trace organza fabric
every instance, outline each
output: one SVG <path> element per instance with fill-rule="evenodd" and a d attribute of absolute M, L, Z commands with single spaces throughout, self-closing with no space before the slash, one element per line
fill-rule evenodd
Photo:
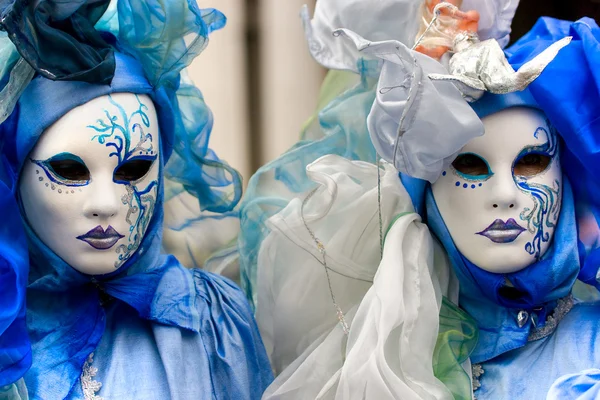
<path fill-rule="evenodd" d="M 0 388 L 0 400 L 29 400 L 27 389 L 23 380 L 24 379 L 20 379 L 13 384 L 7 385 Z"/>
<path fill-rule="evenodd" d="M 520 0 L 463 0 L 460 9 L 464 11 L 473 10 L 477 10 L 480 16 L 478 27 L 478 35 L 481 40 L 496 39 L 501 47 L 503 48 L 510 42 L 511 25 Z"/>
<path fill-rule="evenodd" d="M 478 341 L 479 333 L 475 321 L 453 303 L 446 298 L 443 298 L 439 316 L 439 332 L 433 356 L 434 375 L 443 382 L 446 387 L 453 395 L 455 400 L 468 400 L 472 398 L 471 386 L 471 375 L 464 370 L 470 365 L 469 357 Z"/>
<path fill-rule="evenodd" d="M 376 82 L 372 77 L 375 72 L 372 64 L 362 63 L 360 76 L 349 76 L 339 72 L 331 72 L 325 82 L 320 95 L 323 106 L 309 122 L 302 134 L 303 138 L 289 150 L 278 158 L 262 167 L 253 175 L 249 181 L 245 196 L 240 205 L 241 230 L 238 240 L 241 284 L 252 304 L 256 304 L 258 257 L 258 253 L 262 242 L 271 229 L 265 224 L 268 219 L 283 209 L 291 199 L 313 187 L 314 183 L 306 176 L 306 166 L 323 155 L 336 154 L 351 159 L 375 162 L 375 152 L 366 132 L 366 116 L 375 96 L 374 87 Z"/>
<path fill-rule="evenodd" d="M 138 59 L 150 84 L 156 87 L 164 87 L 176 110 L 182 117 L 176 121 L 174 129 L 173 154 L 166 165 L 165 176 L 169 183 L 166 195 L 166 202 L 184 190 L 198 199 L 201 211 L 224 212 L 231 211 L 241 198 L 241 176 L 226 163 L 220 160 L 208 146 L 214 118 L 201 93 L 182 70 L 206 47 L 210 33 L 223 27 L 226 22 L 225 16 L 216 9 L 200 9 L 194 0 L 163 1 L 155 0 L 141 2 L 133 0 L 119 0 L 116 7 L 111 7 L 98 23 L 96 29 L 109 32 L 118 37 L 118 49 Z"/>
<path fill-rule="evenodd" d="M 234 242 L 239 230 L 239 218 L 233 208 L 239 202 L 242 192 L 242 180 L 237 171 L 221 160 L 208 146 L 213 124 L 213 115 L 205 102 L 202 94 L 189 78 L 184 69 L 208 45 L 208 34 L 223 27 L 226 21 L 225 15 L 214 9 L 199 9 L 195 1 L 181 2 L 147 1 L 120 1 L 111 5 L 103 17 L 96 25 L 97 29 L 110 32 L 119 38 L 120 48 L 140 60 L 144 66 L 145 74 L 154 85 L 166 87 L 177 91 L 173 101 L 182 117 L 180 123 L 176 125 L 173 152 L 165 169 L 165 222 L 163 235 L 163 248 L 166 253 L 173 254 L 188 268 L 200 268 L 227 276 L 239 282 L 239 268 L 234 255 Z M 161 24 L 165 24 L 166 30 L 157 26 L 156 15 Z"/>
<path fill-rule="evenodd" d="M 438 348 L 436 359 L 452 379 L 462 375 L 452 394 L 434 374 L 433 356 L 438 336 L 438 319 L 444 294 L 455 297 L 457 288 L 448 268 L 447 261 L 412 207 L 410 199 L 397 177 L 396 171 L 387 163 L 381 174 L 381 207 L 385 238 L 382 258 L 379 237 L 377 166 L 328 154 L 307 166 L 308 177 L 319 187 L 305 205 L 302 219 L 302 202 L 308 192 L 299 194 L 281 211 L 266 221 L 270 230 L 261 247 L 259 255 L 257 319 L 273 366 L 278 377 L 265 393 L 262 399 L 349 399 L 376 398 L 437 399 L 470 399 L 469 378 L 460 365 L 468 356 L 468 347 L 476 342 L 472 321 L 456 308 L 445 313 L 447 322 L 439 336 L 444 340 L 452 336 L 465 346 L 461 349 L 451 349 L 449 341 Z M 337 318 L 320 254 L 305 224 L 325 246 L 332 291 L 350 326 L 349 337 L 345 336 Z M 462 322 L 452 323 L 450 315 Z"/>

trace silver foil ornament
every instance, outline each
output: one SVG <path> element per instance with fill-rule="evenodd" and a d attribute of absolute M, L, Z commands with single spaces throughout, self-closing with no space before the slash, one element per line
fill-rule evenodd
<path fill-rule="evenodd" d="M 491 39 L 481 42 L 476 34 L 464 32 L 455 36 L 453 49 L 455 53 L 449 60 L 449 74 L 429 74 L 429 79 L 452 81 L 461 92 L 467 101 L 472 102 L 480 98 L 485 91 L 497 94 L 503 94 L 523 90 L 542 73 L 544 69 L 556 56 L 561 49 L 570 43 L 572 37 L 566 37 L 554 43 L 537 56 L 523 65 L 516 72 L 507 60 L 501 47 L 495 39 Z"/>

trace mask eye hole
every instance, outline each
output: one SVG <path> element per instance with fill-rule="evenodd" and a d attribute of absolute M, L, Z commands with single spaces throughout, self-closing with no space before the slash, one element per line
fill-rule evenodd
<path fill-rule="evenodd" d="M 525 177 L 529 177 L 537 175 L 546 170 L 550 163 L 551 159 L 548 155 L 536 153 L 529 153 L 521 157 L 515 162 L 514 169 L 514 175 L 519 176 Z"/>
<path fill-rule="evenodd" d="M 481 157 L 471 153 L 466 153 L 458 156 L 454 161 L 452 165 L 457 172 L 464 177 L 468 177 L 478 179 L 485 178 L 492 174 L 488 165 Z"/>
<path fill-rule="evenodd" d="M 47 164 L 51 170 L 52 173 L 58 178 L 67 181 L 88 181 L 90 178 L 90 173 L 86 166 L 82 162 L 72 159 L 65 159 L 61 160 L 51 160 L 47 162 Z"/>
<path fill-rule="evenodd" d="M 139 180 L 147 174 L 151 167 L 155 159 L 136 158 L 125 162 L 118 166 L 114 173 L 114 177 L 113 178 L 115 182 L 124 183 L 128 183 Z"/>

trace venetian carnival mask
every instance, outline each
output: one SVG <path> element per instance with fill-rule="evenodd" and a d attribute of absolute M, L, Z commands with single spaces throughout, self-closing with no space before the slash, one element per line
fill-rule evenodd
<path fill-rule="evenodd" d="M 117 93 L 96 98 L 72 110 L 44 131 L 36 145 L 25 161 L 20 178 L 20 196 L 27 221 L 40 240 L 67 263 L 80 272 L 91 275 L 105 274 L 116 270 L 138 249 L 153 214 L 158 191 L 160 145 L 156 111 L 149 96 L 126 93 Z"/>
<path fill-rule="evenodd" d="M 561 208 L 562 178 L 557 135 L 539 110 L 521 107 L 503 110 L 482 119 L 485 129 L 485 134 L 470 141 L 461 151 L 453 163 L 432 186 L 432 191 L 442 217 L 457 248 L 470 262 L 487 271 L 495 273 L 509 273 L 523 269 L 543 256 L 550 245 Z"/>

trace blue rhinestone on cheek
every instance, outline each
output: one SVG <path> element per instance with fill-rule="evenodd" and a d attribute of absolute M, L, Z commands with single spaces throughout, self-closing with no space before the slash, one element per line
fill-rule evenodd
<path fill-rule="evenodd" d="M 473 189 L 477 186 L 474 184 L 472 184 L 471 187 Z"/>
<path fill-rule="evenodd" d="M 455 184 L 455 186 L 458 186 L 456 187 L 460 186 L 460 182 L 457 181 Z"/>
<path fill-rule="evenodd" d="M 480 184 L 477 186 L 481 187 L 482 185 L 482 183 L 478 183 Z"/>
<path fill-rule="evenodd" d="M 466 182 L 464 185 L 463 183 L 463 188 L 467 188 L 468 186 L 468 185 Z"/>
<path fill-rule="evenodd" d="M 443 171 L 442 174 L 442 176 L 446 176 L 446 171 Z"/>

